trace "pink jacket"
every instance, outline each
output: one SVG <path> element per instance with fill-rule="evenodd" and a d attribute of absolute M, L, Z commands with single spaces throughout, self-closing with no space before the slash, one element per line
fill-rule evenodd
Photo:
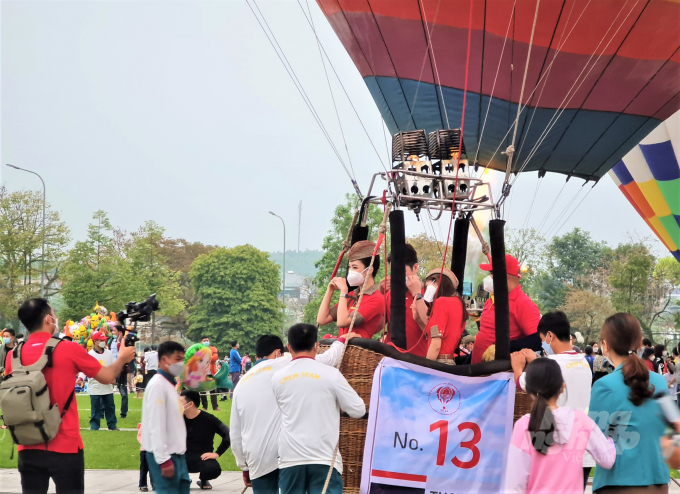
<path fill-rule="evenodd" d="M 611 438 L 605 437 L 595 422 L 582 412 L 565 407 L 558 407 L 553 413 L 555 420 L 554 444 L 548 448 L 546 455 L 541 454 L 533 447 L 528 427 L 530 415 L 525 415 L 515 423 L 509 451 L 504 493 L 522 493 L 583 494 L 583 470 L 582 465 L 584 451 L 588 451 L 601 467 L 608 469 L 613 466 L 616 456 L 615 446 Z"/>
<path fill-rule="evenodd" d="M 142 424 L 140 423 L 138 423 L 137 428 L 138 432 L 137 433 L 137 439 L 140 445 L 140 451 L 144 451 L 145 450 L 141 447 L 142 441 L 142 433 L 141 428 Z"/>

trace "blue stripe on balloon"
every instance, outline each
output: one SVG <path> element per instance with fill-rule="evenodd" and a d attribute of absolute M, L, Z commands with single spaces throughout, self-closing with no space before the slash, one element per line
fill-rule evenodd
<path fill-rule="evenodd" d="M 634 181 L 633 177 L 628 170 L 623 160 L 620 160 L 612 169 L 622 185 L 626 185 Z"/>
<path fill-rule="evenodd" d="M 675 220 L 679 227 L 680 227 L 680 215 L 674 215 Z"/>
<path fill-rule="evenodd" d="M 678 262 L 680 262 L 680 250 L 677 250 L 670 253 L 675 257 Z"/>
<path fill-rule="evenodd" d="M 565 109 L 527 164 L 524 171 L 544 170 L 574 175 L 599 178 L 620 161 L 627 152 L 661 122 L 657 119 L 620 113 Z M 420 129 L 430 132 L 446 127 L 446 113 L 450 128 L 459 128 L 461 123 L 463 91 L 447 87 L 439 88 L 433 84 L 406 79 L 368 76 L 364 79 L 391 133 Z M 517 104 L 496 98 L 490 101 L 489 97 L 468 90 L 464 138 L 469 159 L 474 159 L 487 108 L 491 105 L 478 157 L 480 163 L 496 169 L 505 169 L 506 157 L 502 153 L 510 143 L 512 132 L 508 132 L 516 116 Z M 519 129 L 523 139 L 515 144 L 516 151 L 513 169 L 517 170 L 532 153 L 532 148 L 557 112 L 554 108 L 528 108 L 520 114 Z M 627 172 L 623 184 L 633 181 Z M 530 129 L 528 123 L 533 118 Z"/>
<path fill-rule="evenodd" d="M 665 181 L 674 180 L 680 178 L 680 169 L 670 140 L 653 144 L 640 144 L 639 146 L 643 154 L 651 172 L 655 179 L 659 181 Z"/>

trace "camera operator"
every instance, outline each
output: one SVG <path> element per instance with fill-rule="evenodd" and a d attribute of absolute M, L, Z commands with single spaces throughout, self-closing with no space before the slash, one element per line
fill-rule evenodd
<path fill-rule="evenodd" d="M 133 364 L 130 362 L 124 366 L 116 381 L 117 388 L 121 397 L 120 417 L 122 419 L 126 418 L 128 411 L 128 376 L 130 372 L 130 368 Z M 115 358 L 117 356 L 120 348 L 124 347 L 123 333 L 124 335 L 124 327 L 118 323 L 112 332 L 113 332 L 113 336 L 111 344 L 111 351 Z M 112 348 L 116 348 L 115 352 Z"/>

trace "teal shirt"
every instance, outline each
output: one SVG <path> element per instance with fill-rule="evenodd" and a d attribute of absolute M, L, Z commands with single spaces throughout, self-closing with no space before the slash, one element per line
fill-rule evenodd
<path fill-rule="evenodd" d="M 639 406 L 634 406 L 628 397 L 630 391 L 623 381 L 622 364 L 610 374 L 599 379 L 592 387 L 589 415 L 597 424 L 606 436 L 612 437 L 616 445 L 617 454 L 614 466 L 608 470 L 597 465 L 593 485 L 593 491 L 606 486 L 645 486 L 657 484 L 667 484 L 670 480 L 668 467 L 662 459 L 659 441 L 666 429 L 663 413 L 654 399 L 647 399 Z M 665 379 L 658 373 L 650 372 L 650 385 L 655 386 L 655 393 L 668 393 Z"/>

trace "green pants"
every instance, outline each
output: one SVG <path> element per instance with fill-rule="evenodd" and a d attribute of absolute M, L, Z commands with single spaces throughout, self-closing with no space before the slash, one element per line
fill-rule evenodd
<path fill-rule="evenodd" d="M 252 487 L 254 494 L 279 494 L 279 470 L 277 469 L 265 475 L 255 479 L 251 479 Z"/>
<path fill-rule="evenodd" d="M 330 468 L 328 465 L 312 464 L 283 468 L 279 470 L 279 486 L 281 494 L 321 494 Z M 326 494 L 342 494 L 343 488 L 342 476 L 334 468 L 332 474 Z"/>

